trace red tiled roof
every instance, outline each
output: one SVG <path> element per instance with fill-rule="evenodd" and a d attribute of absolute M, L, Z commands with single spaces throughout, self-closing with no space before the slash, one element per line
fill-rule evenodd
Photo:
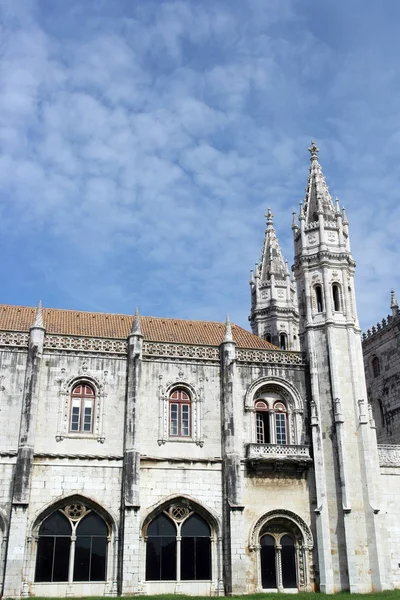
<path fill-rule="evenodd" d="M 132 329 L 133 315 L 124 315 L 86 312 L 60 309 L 53 309 L 43 308 L 43 315 L 44 326 L 48 334 L 95 337 L 114 339 L 126 339 Z M 211 321 L 198 321 L 144 316 L 140 318 L 141 329 L 146 341 L 178 343 L 197 345 L 217 346 L 222 342 L 225 331 L 225 324 Z M 36 308 L 18 306 L 0 305 L 0 331 L 9 331 L 28 332 L 35 319 Z M 277 349 L 275 346 L 233 323 L 232 328 L 233 337 L 239 347 L 254 349 Z"/>

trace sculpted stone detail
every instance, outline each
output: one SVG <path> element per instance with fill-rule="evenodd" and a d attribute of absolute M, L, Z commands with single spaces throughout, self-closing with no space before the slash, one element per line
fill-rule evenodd
<path fill-rule="evenodd" d="M 108 371 L 104 371 L 102 382 L 88 370 L 87 363 L 83 360 L 77 374 L 67 378 L 65 368 L 61 370 L 62 377 L 57 380 L 59 387 L 59 402 L 58 425 L 56 435 L 56 441 L 60 442 L 66 437 L 94 437 L 100 443 L 104 443 L 105 439 L 104 428 L 104 403 L 107 396 L 107 383 Z M 69 432 L 69 425 L 71 405 L 71 393 L 73 385 L 81 381 L 89 383 L 95 388 L 95 399 L 94 406 L 92 432 L 86 434 Z"/>
<path fill-rule="evenodd" d="M 144 342 L 143 345 L 143 356 L 156 357 L 191 358 L 198 359 L 219 361 L 219 347 L 213 347 L 175 344 Z"/>
<path fill-rule="evenodd" d="M 17 347 L 28 347 L 29 335 L 25 333 L 0 332 L 0 346 Z"/>
<path fill-rule="evenodd" d="M 400 445 L 378 445 L 379 463 L 381 467 L 400 467 Z"/>
<path fill-rule="evenodd" d="M 75 351 L 98 352 L 102 352 L 110 354 L 126 354 L 127 350 L 127 343 L 123 340 L 106 339 L 96 338 L 82 337 L 64 336 L 46 335 L 44 342 L 44 349 L 57 349 Z"/>
<path fill-rule="evenodd" d="M 276 509 L 278 510 L 273 510 L 263 515 L 257 520 L 250 533 L 249 548 L 251 550 L 255 550 L 259 543 L 259 538 L 261 530 L 265 525 L 271 521 L 282 519 L 290 521 L 299 528 L 302 538 L 302 545 L 310 551 L 313 547 L 313 536 L 310 528 L 300 516 L 288 510 L 282 509 Z"/>
<path fill-rule="evenodd" d="M 237 349 L 236 356 L 238 362 L 257 363 L 271 364 L 275 363 L 289 365 L 304 365 L 305 361 L 303 355 L 297 352 L 276 352 L 269 350 L 255 350 Z"/>

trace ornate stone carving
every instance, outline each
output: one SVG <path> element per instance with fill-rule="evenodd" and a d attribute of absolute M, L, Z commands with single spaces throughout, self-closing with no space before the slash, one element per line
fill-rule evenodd
<path fill-rule="evenodd" d="M 289 445 L 267 444 L 248 444 L 247 446 L 246 455 L 248 459 L 279 460 L 283 460 L 294 461 L 298 460 L 311 462 L 311 459 L 308 446 L 304 445 Z"/>
<path fill-rule="evenodd" d="M 126 341 L 122 340 L 85 337 L 64 336 L 48 335 L 46 334 L 44 342 L 44 349 L 57 349 L 69 351 L 102 352 L 109 354 L 126 354 L 127 350 L 127 346 Z"/>
<path fill-rule="evenodd" d="M 259 543 L 260 530 L 268 523 L 276 519 L 284 519 L 292 522 L 300 531 L 302 539 L 302 545 L 306 547 L 310 551 L 313 547 L 313 536 L 310 528 L 300 516 L 288 510 L 282 509 L 277 509 L 264 514 L 258 519 L 251 530 L 250 535 L 249 546 L 250 550 L 254 550 Z"/>
<path fill-rule="evenodd" d="M 219 348 L 210 346 L 200 346 L 163 343 L 143 342 L 143 356 L 154 357 L 181 358 L 188 358 L 218 361 L 219 359 Z"/>
<path fill-rule="evenodd" d="M 190 396 L 191 400 L 191 436 L 187 438 L 187 441 L 191 441 L 203 448 L 204 442 L 202 435 L 202 404 L 204 397 L 203 378 L 199 379 L 197 385 L 194 381 L 190 383 L 179 378 L 179 375 L 184 374 L 181 370 L 176 381 L 169 381 L 164 384 L 162 382 L 162 376 L 159 376 L 159 424 L 158 445 L 164 444 L 170 439 L 177 439 L 175 438 L 169 438 L 169 397 L 173 390 L 177 388 L 186 390 Z"/>
<path fill-rule="evenodd" d="M 305 361 L 303 355 L 298 352 L 276 352 L 269 350 L 255 350 L 237 349 L 236 356 L 238 362 L 274 364 L 295 365 L 304 365 Z"/>
<path fill-rule="evenodd" d="M 27 333 L 0 332 L 0 346 L 17 347 L 23 347 L 28 348 L 29 336 Z"/>
<path fill-rule="evenodd" d="M 379 463 L 381 467 L 400 467 L 400 445 L 378 445 Z"/>

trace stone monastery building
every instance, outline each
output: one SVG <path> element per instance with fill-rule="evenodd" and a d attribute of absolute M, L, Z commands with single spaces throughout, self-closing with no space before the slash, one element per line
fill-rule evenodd
<path fill-rule="evenodd" d="M 365 338 L 366 367 L 372 401 L 368 402 L 354 287 L 355 263 L 350 252 L 349 227 L 345 210 L 332 201 L 319 163 L 317 146 L 312 142 L 310 169 L 305 199 L 293 221 L 294 255 L 293 280 L 279 247 L 269 209 L 261 262 L 251 274 L 251 333 L 234 324 L 145 317 L 0 305 L 0 580 L 4 597 L 163 594 L 168 593 L 215 595 L 305 590 L 365 592 L 400 587 L 400 445 L 400 428 L 395 428 L 395 415 L 400 413 L 399 396 L 385 374 L 396 370 L 393 348 L 399 326 L 397 303 L 392 297 L 395 319 Z M 375 344 L 378 334 L 386 337 L 383 344 Z"/>

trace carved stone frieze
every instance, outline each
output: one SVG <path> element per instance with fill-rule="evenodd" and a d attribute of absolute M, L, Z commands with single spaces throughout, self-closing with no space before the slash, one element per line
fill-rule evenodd
<path fill-rule="evenodd" d="M 109 339 L 85 337 L 46 335 L 44 342 L 44 349 L 56 349 L 72 351 L 102 352 L 112 354 L 127 354 L 127 346 L 126 341 L 122 340 Z"/>
<path fill-rule="evenodd" d="M 143 355 L 149 357 L 188 358 L 218 361 L 219 359 L 219 348 L 211 346 L 200 346 L 176 344 L 159 343 L 149 342 L 143 342 Z"/>
<path fill-rule="evenodd" d="M 381 467 L 400 467 L 400 445 L 378 445 L 379 463 Z"/>
<path fill-rule="evenodd" d="M 273 364 L 275 363 L 289 365 L 305 365 L 305 360 L 302 354 L 298 352 L 294 352 L 282 351 L 276 352 L 269 350 L 255 350 L 237 349 L 236 356 L 238 362 Z"/>
<path fill-rule="evenodd" d="M 9 332 L 0 332 L 0 346 L 17 347 L 28 347 L 29 336 L 27 333 Z"/>

